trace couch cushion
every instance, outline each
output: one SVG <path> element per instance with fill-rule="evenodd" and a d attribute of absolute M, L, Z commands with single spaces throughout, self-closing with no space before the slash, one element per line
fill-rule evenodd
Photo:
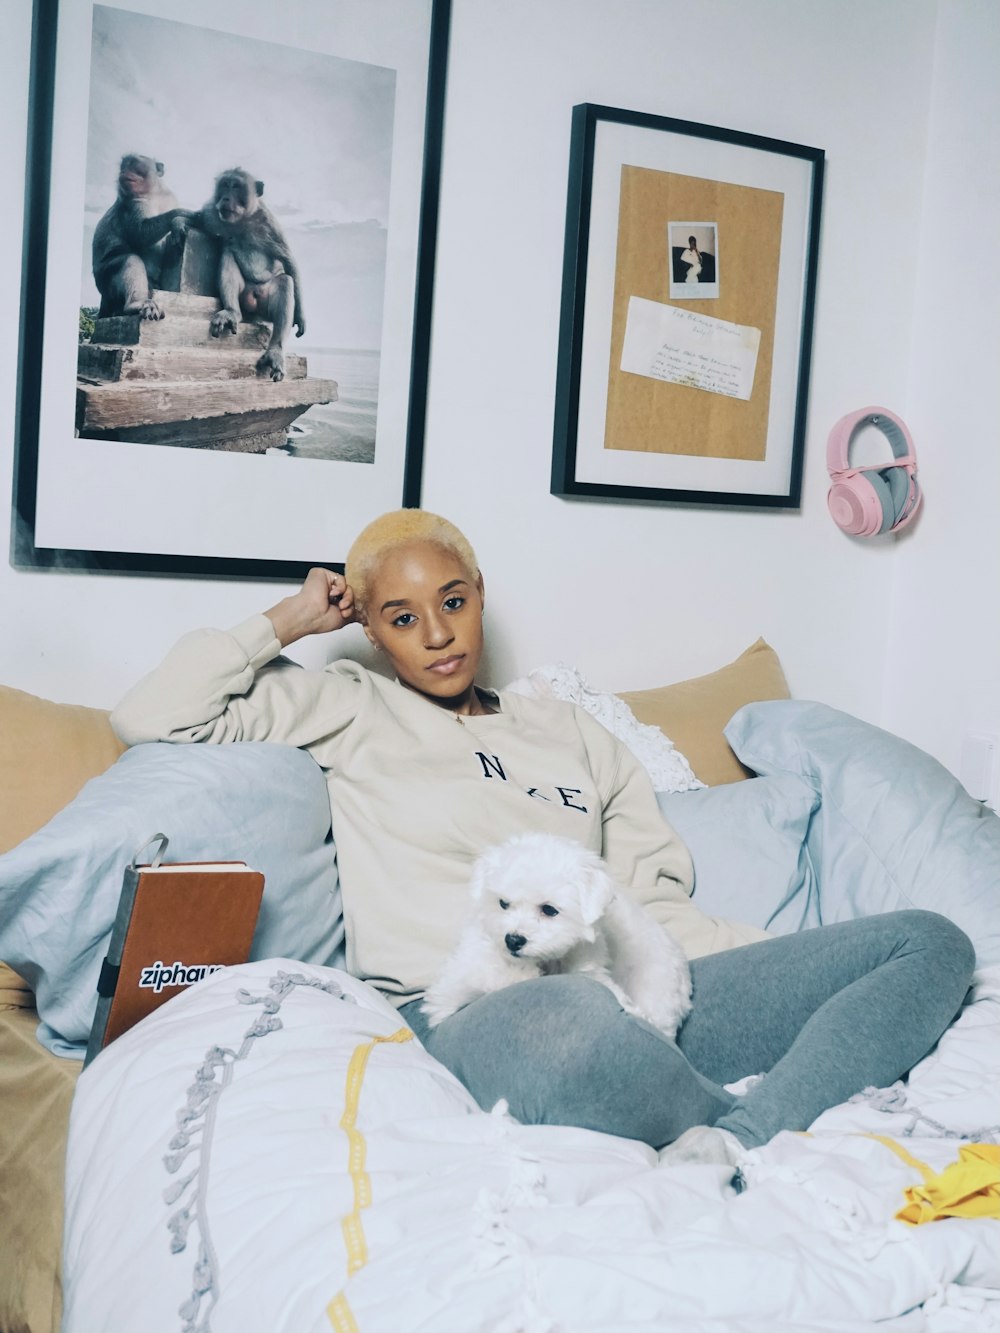
<path fill-rule="evenodd" d="M 689 848 L 695 871 L 693 902 L 706 914 L 753 925 L 779 935 L 796 930 L 796 919 L 815 895 L 815 877 L 807 846 L 808 829 L 820 799 L 812 784 L 796 774 L 779 775 L 678 793 L 656 793 L 660 809 Z"/>
<path fill-rule="evenodd" d="M 343 937 L 342 911 L 326 783 L 321 770 L 306 752 L 275 744 L 173 745 L 161 743 L 137 746 L 125 753 L 111 769 L 95 778 L 43 828 L 0 858 L 0 954 L 34 989 L 40 1018 L 39 1039 L 56 1053 L 82 1057 L 96 1006 L 96 984 L 118 903 L 125 865 L 160 830 L 171 838 L 167 860 L 244 860 L 265 874 L 265 891 L 251 958 L 282 956 L 320 963 L 337 960 Z"/>
<path fill-rule="evenodd" d="M 29 1330 L 33 1333 L 59 1333 L 61 1311 L 60 1275 L 65 1149 L 70 1107 L 80 1067 L 76 1062 L 57 1059 L 36 1041 L 37 1016 L 24 1012 L 0 1014 L 0 1179 L 3 1183 L 0 1234 L 0 1330 Z"/>
<path fill-rule="evenodd" d="M 810 926 L 899 909 L 919 908 L 941 912 L 963 929 L 975 945 L 979 967 L 1000 965 L 1000 818 L 971 798 L 943 765 L 915 746 L 890 733 L 822 704 L 802 701 L 755 703 L 739 711 L 727 728 L 727 735 L 742 761 L 761 774 L 795 774 L 814 784 L 820 795 L 820 807 L 810 826 L 807 842 L 820 889 L 799 925 Z"/>
<path fill-rule="evenodd" d="M 10 968 L 8 964 L 0 961 L 0 1012 L 21 1009 L 34 1009 L 34 998 L 30 989 L 21 977 Z"/>
<path fill-rule="evenodd" d="M 731 663 L 709 674 L 662 687 L 619 694 L 640 722 L 658 726 L 687 759 L 696 776 L 709 786 L 733 782 L 752 776 L 750 770 L 739 763 L 724 735 L 724 728 L 737 710 L 747 703 L 760 700 L 788 699 L 789 691 L 777 654 L 762 638 Z"/>
<path fill-rule="evenodd" d="M 90 778 L 99 774 L 112 765 L 125 748 L 111 729 L 107 711 L 52 702 L 10 687 L 0 686 L 0 816 L 0 853 L 6 852 L 38 829 L 70 801 Z M 31 988 L 4 963 L 0 962 L 0 1009 L 33 1007 Z"/>
<path fill-rule="evenodd" d="M 5 852 L 44 825 L 78 793 L 85 783 L 111 766 L 125 748 L 112 731 L 106 712 L 94 708 L 54 703 L 6 686 L 0 686 L 0 736 L 4 739 L 0 754 L 0 853 Z"/>

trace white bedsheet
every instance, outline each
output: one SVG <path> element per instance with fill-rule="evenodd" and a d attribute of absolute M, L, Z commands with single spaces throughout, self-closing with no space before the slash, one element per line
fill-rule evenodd
<path fill-rule="evenodd" d="M 483 1114 L 456 1080 L 401 1031 L 398 1016 L 375 992 L 339 971 L 274 959 L 221 972 L 183 993 L 115 1043 L 80 1077 L 68 1147 L 64 1333 L 211 1331 L 221 1333 L 619 1333 L 674 1329 L 690 1333 L 778 1333 L 886 1329 L 917 1333 L 981 1333 L 1000 1328 L 1000 1220 L 947 1220 L 911 1227 L 892 1219 L 920 1174 L 871 1134 L 892 1135 L 936 1171 L 957 1158 L 960 1135 L 996 1130 L 1000 1115 L 1000 971 L 981 975 L 973 1002 L 907 1084 L 826 1112 L 807 1135 L 784 1134 L 750 1156 L 747 1191 L 737 1196 L 715 1166 L 660 1167 L 652 1150 L 633 1142 L 569 1128 L 519 1126 L 501 1111 Z"/>

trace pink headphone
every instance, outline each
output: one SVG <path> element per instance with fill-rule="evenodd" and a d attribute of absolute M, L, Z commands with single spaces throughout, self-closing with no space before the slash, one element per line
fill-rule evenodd
<path fill-rule="evenodd" d="M 912 438 L 904 422 L 890 411 L 880 407 L 869 407 L 848 413 L 835 424 L 828 439 L 827 465 L 832 481 L 828 496 L 828 506 L 835 523 L 847 533 L 860 536 L 871 536 L 890 531 L 898 531 L 912 520 L 921 504 L 922 494 L 916 478 L 916 457 Z M 850 446 L 856 434 L 865 426 L 874 426 L 884 434 L 892 449 L 892 463 L 851 467 L 849 463 Z"/>

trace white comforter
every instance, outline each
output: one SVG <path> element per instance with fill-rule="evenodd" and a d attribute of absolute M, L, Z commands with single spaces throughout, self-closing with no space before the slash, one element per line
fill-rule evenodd
<path fill-rule="evenodd" d="M 903 1087 L 826 1112 L 809 1136 L 784 1134 L 750 1156 L 747 1191 L 736 1195 L 715 1166 L 662 1167 L 644 1145 L 586 1131 L 517 1125 L 499 1108 L 489 1115 L 400 1026 L 398 1016 L 375 992 L 341 972 L 274 959 L 226 970 L 183 993 L 111 1046 L 81 1077 L 73 1110 L 68 1159 L 64 1333 L 257 1333 L 425 1333 L 636 1333 L 640 1330 L 744 1333 L 885 1328 L 913 1333 L 979 1333 L 1000 1328 L 1000 1220 L 947 1219 L 913 1227 L 893 1219 L 920 1173 L 873 1135 L 894 1136 L 911 1156 L 938 1170 L 957 1158 L 959 1137 L 1000 1133 L 1000 971 L 980 974 L 974 1001 Z"/>

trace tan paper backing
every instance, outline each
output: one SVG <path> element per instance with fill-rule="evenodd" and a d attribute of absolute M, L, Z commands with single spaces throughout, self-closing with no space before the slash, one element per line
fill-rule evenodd
<path fill-rule="evenodd" d="M 782 193 L 626 165 L 622 170 L 605 441 L 605 449 L 758 461 L 765 459 L 769 407 L 783 204 Z M 745 401 L 620 370 L 629 298 L 633 295 L 760 330 L 761 338 L 752 395 Z M 717 223 L 719 298 L 675 301 L 669 300 L 670 266 L 668 222 L 697 220 Z"/>

